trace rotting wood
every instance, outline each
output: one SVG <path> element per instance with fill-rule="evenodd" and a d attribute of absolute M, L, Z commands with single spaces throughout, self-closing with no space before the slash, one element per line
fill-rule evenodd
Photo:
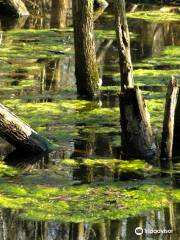
<path fill-rule="evenodd" d="M 165 111 L 164 114 L 163 128 L 161 146 L 161 158 L 172 158 L 173 139 L 174 137 L 174 127 L 175 113 L 177 102 L 178 95 L 179 89 L 177 85 L 177 81 L 176 80 L 172 78 L 169 83 L 168 85 L 166 97 Z"/>
<path fill-rule="evenodd" d="M 123 154 L 130 157 L 143 158 L 149 159 L 154 157 L 156 152 L 156 147 L 154 141 L 150 123 L 149 116 L 146 106 L 139 89 L 135 87 L 136 88 L 129 88 L 125 90 L 120 95 L 120 104 L 121 122 L 121 126 L 122 134 L 121 132 L 122 142 L 122 150 Z"/>
<path fill-rule="evenodd" d="M 20 16 L 29 16 L 29 13 L 23 1 L 21 0 L 0 0 L 0 4 L 1 14 L 3 11 L 3 13 L 8 15 L 12 15 L 12 14 L 19 17 Z"/>
<path fill-rule="evenodd" d="M 18 149 L 22 152 L 40 153 L 43 152 L 49 152 L 54 149 L 53 148 L 52 144 L 49 143 L 48 140 L 41 136 L 29 126 L 15 115 L 15 114 L 11 113 L 8 109 L 1 104 L 0 105 L 0 136 L 12 145 L 17 149 Z"/>

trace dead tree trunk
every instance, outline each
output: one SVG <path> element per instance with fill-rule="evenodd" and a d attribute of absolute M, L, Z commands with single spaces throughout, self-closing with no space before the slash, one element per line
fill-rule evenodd
<path fill-rule="evenodd" d="M 172 158 L 173 139 L 174 135 L 174 124 L 175 112 L 177 101 L 178 94 L 179 90 L 177 85 L 177 81 L 173 79 L 169 82 L 168 87 L 166 97 L 165 111 L 164 116 L 163 128 L 161 146 L 161 158 Z"/>
<path fill-rule="evenodd" d="M 180 140 L 180 92 L 178 92 L 177 101 L 176 108 L 175 108 L 174 125 L 174 129 L 173 146 L 173 154 L 172 152 L 173 157 L 180 156 L 180 144 L 179 146 Z"/>
<path fill-rule="evenodd" d="M 149 119 L 149 115 L 146 108 L 145 103 L 138 88 L 134 88 L 133 69 L 131 58 L 130 47 L 130 40 L 128 26 L 127 22 L 125 4 L 125 0 L 114 0 L 115 16 L 115 24 L 117 40 L 119 55 L 120 71 L 121 75 L 121 89 L 122 93 L 120 95 L 121 131 L 122 129 L 122 148 L 123 154 L 133 157 L 144 158 L 152 158 L 155 154 L 155 150 L 156 148 L 152 136 L 152 132 Z"/>
<path fill-rule="evenodd" d="M 130 46 L 130 41 L 129 32 L 126 15 L 125 2 L 124 0 L 114 0 L 115 16 L 115 25 L 117 40 L 118 49 L 119 53 L 120 70 L 121 76 L 121 87 L 122 91 L 127 88 L 133 88 L 134 86 L 133 73 L 133 68 L 131 59 Z"/>
<path fill-rule="evenodd" d="M 134 157 L 141 158 L 152 158 L 155 154 L 155 150 L 156 148 L 154 143 L 152 140 L 152 132 L 149 119 L 149 115 L 147 111 L 145 103 L 138 88 L 129 88 L 120 94 L 120 105 L 121 121 L 122 137 L 121 135 L 122 141 L 122 148 L 123 154 Z"/>
<path fill-rule="evenodd" d="M 38 153 L 44 152 L 48 152 L 52 150 L 52 145 L 44 138 L 32 129 L 25 123 L 13 114 L 5 107 L 1 104 L 0 105 L 0 136 L 16 148 L 23 152 Z"/>
<path fill-rule="evenodd" d="M 9 15 L 13 14 L 14 15 L 19 17 L 20 16 L 28 16 L 29 14 L 29 13 L 25 5 L 22 0 L 2 0 L 4 1 L 0 1 L 0 8 L 1 13 L 5 13 Z"/>
<path fill-rule="evenodd" d="M 95 92 L 98 87 L 99 76 L 98 71 L 96 60 L 96 53 L 94 35 L 94 23 L 93 0 L 83 1 L 85 0 L 77 0 L 72 2 L 73 15 L 74 35 L 75 59 L 75 72 L 77 84 L 77 91 L 80 96 L 84 96 L 88 98 L 92 98 L 94 96 Z"/>
<path fill-rule="evenodd" d="M 104 0 L 94 0 L 94 21 L 98 19 L 102 14 L 104 11 L 108 6 L 108 2 Z"/>

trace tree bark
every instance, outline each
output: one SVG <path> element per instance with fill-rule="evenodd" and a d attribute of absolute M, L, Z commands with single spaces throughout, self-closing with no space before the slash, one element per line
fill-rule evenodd
<path fill-rule="evenodd" d="M 14 15 L 19 17 L 20 16 L 28 16 L 29 14 L 29 13 L 24 3 L 22 2 L 24 1 L 18 0 L 2 0 L 4 1 L 0 1 L 0 8 L 3 14 L 4 13 L 5 13 L 9 15 L 13 14 Z"/>
<path fill-rule="evenodd" d="M 85 0 L 73 0 L 72 3 L 73 13 L 74 35 L 75 59 L 75 72 L 77 84 L 77 91 L 80 96 L 84 96 L 87 98 L 91 98 L 94 96 L 95 92 L 98 87 L 99 76 L 98 71 L 96 60 L 96 55 L 94 35 L 93 31 L 94 29 L 94 25 L 93 0 L 83 1 Z"/>
<path fill-rule="evenodd" d="M 17 149 L 18 149 L 22 152 L 38 153 L 51 151 L 53 149 L 51 144 L 44 138 L 32 129 L 25 123 L 12 113 L 5 107 L 1 104 L 0 105 L 0 136 L 12 145 Z"/>
<path fill-rule="evenodd" d="M 174 135 L 174 122 L 175 112 L 177 101 L 178 94 L 179 90 L 177 85 L 177 81 L 173 79 L 169 82 L 168 87 L 166 97 L 165 111 L 164 116 L 163 128 L 161 146 L 161 158 L 172 158 L 173 139 Z"/>
<path fill-rule="evenodd" d="M 174 129 L 173 144 L 173 151 L 172 156 L 174 157 L 178 156 L 179 158 L 180 150 L 179 144 L 180 140 L 180 94 L 178 91 L 177 102 L 175 111 L 174 122 Z"/>
<path fill-rule="evenodd" d="M 115 25 L 117 40 L 118 49 L 119 53 L 120 70 L 121 76 L 121 87 L 122 91 L 127 88 L 133 88 L 134 86 L 133 72 L 133 68 L 131 59 L 130 46 L 130 41 L 129 32 L 126 15 L 125 5 L 125 1 L 123 0 L 114 0 L 115 18 Z"/>
<path fill-rule="evenodd" d="M 155 154 L 156 147 L 153 141 L 151 128 L 148 114 L 144 100 L 141 95 L 139 88 L 129 88 L 120 94 L 120 104 L 121 122 L 121 126 L 122 134 L 121 132 L 122 144 L 122 148 L 123 154 L 130 157 L 145 158 L 153 158 Z"/>

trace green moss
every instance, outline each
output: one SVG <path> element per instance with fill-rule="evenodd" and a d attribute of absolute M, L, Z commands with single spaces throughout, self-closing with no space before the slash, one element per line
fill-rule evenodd
<path fill-rule="evenodd" d="M 18 171 L 14 168 L 6 165 L 2 162 L 0 162 L 0 177 L 6 176 L 11 177 L 16 176 L 18 173 Z"/>
<path fill-rule="evenodd" d="M 87 221 L 85 222 L 97 221 L 103 219 L 121 219 L 130 216 L 134 216 L 148 210 L 161 208 L 167 206 L 170 200 L 174 199 L 178 200 L 179 192 L 171 190 L 167 188 L 148 184 L 138 187 L 135 191 L 133 187 L 129 189 L 122 188 L 120 183 L 116 184 L 95 186 L 97 185 L 88 185 L 59 188 L 53 188 L 42 186 L 19 186 L 16 184 L 0 184 L 0 189 L 1 195 L 0 202 L 0 206 L 10 208 L 21 209 L 21 217 L 40 220 L 51 220 L 80 222 Z"/>
<path fill-rule="evenodd" d="M 72 52 L 72 44 L 68 43 L 66 40 L 66 34 L 63 35 L 58 32 L 51 30 L 13 30 L 5 33 L 4 38 L 3 44 L 1 45 L 0 50 L 1 60 L 11 61 L 14 59 L 21 59 L 23 58 L 28 59 L 32 59 L 37 58 L 35 59 L 48 58 L 60 58 L 61 54 L 58 54 L 58 52 L 63 52 L 67 54 L 68 52 Z"/>
<path fill-rule="evenodd" d="M 129 13 L 127 14 L 128 18 L 132 18 L 145 20 L 149 22 L 161 23 L 168 22 L 173 22 L 180 21 L 180 15 L 175 13 L 170 12 L 154 11 L 136 11 L 138 12 Z"/>

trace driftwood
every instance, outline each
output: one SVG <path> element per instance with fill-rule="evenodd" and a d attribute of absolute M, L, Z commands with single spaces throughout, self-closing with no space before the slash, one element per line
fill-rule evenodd
<path fill-rule="evenodd" d="M 1 13 L 5 13 L 9 15 L 13 15 L 12 14 L 19 17 L 20 16 L 28 16 L 29 14 L 29 13 L 25 5 L 22 0 L 0 0 L 0 9 Z"/>
<path fill-rule="evenodd" d="M 164 116 L 163 128 L 161 146 L 161 158 L 172 158 L 173 139 L 174 137 L 174 127 L 175 113 L 177 102 L 178 95 L 179 89 L 177 85 L 177 81 L 173 79 L 169 82 L 166 96 L 166 100 Z"/>
<path fill-rule="evenodd" d="M 32 129 L 15 115 L 11 113 L 8 109 L 1 104 L 0 105 L 0 136 L 12 145 L 17 149 L 18 149 L 22 152 L 39 153 L 44 152 L 48 152 L 52 150 L 52 146 L 47 140 Z"/>
<path fill-rule="evenodd" d="M 122 150 L 124 154 L 130 157 L 143 158 L 153 158 L 157 149 L 153 140 L 152 132 L 149 119 L 149 115 L 147 111 L 145 103 L 138 88 L 130 88 L 125 90 L 120 95 L 120 111 L 121 115 L 122 145 Z"/>

